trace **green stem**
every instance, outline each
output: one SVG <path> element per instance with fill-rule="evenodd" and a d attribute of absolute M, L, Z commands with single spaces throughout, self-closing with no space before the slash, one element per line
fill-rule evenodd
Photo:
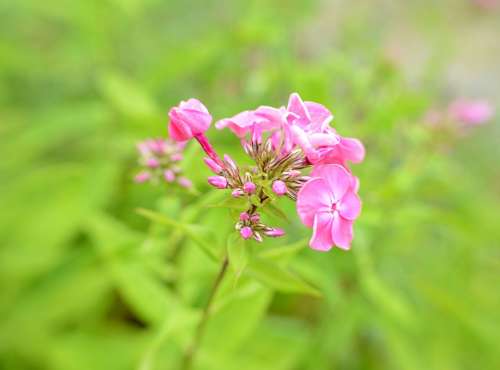
<path fill-rule="evenodd" d="M 219 271 L 211 290 L 206 304 L 203 311 L 201 319 L 196 329 L 196 330 L 193 342 L 188 348 L 185 353 L 182 361 L 181 370 L 190 370 L 194 361 L 195 356 L 199 349 L 206 325 L 207 324 L 213 302 L 216 295 L 227 270 L 229 264 L 229 260 L 226 254 L 223 260 Z"/>

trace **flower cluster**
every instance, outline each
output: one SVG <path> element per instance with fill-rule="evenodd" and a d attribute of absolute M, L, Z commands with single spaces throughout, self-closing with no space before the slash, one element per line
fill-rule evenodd
<path fill-rule="evenodd" d="M 287 197 L 296 202 L 298 214 L 304 225 L 313 229 L 310 245 L 314 249 L 327 251 L 334 245 L 345 249 L 349 249 L 353 236 L 353 223 L 360 213 L 361 203 L 358 194 L 359 182 L 348 167 L 348 162 L 359 163 L 364 159 L 365 149 L 359 140 L 340 136 L 330 125 L 333 117 L 329 110 L 319 103 L 303 101 L 297 93 L 290 96 L 287 107 L 261 106 L 254 110 L 242 112 L 230 118 L 222 119 L 215 124 L 217 129 L 228 128 L 238 137 L 245 152 L 254 162 L 251 166 L 238 166 L 232 158 L 226 154 L 221 158 L 215 151 L 204 134 L 211 124 L 211 115 L 201 102 L 191 99 L 172 109 L 169 114 L 170 120 L 169 131 L 172 138 L 180 142 L 195 138 L 207 154 L 204 162 L 215 175 L 208 178 L 209 184 L 220 189 L 230 189 L 232 197 L 245 198 L 247 206 L 235 226 L 243 238 L 261 241 L 264 236 L 277 237 L 284 235 L 283 230 L 265 225 L 261 222 L 259 211 L 279 197 Z"/>
<path fill-rule="evenodd" d="M 192 186 L 191 181 L 181 175 L 181 170 L 177 163 L 183 159 L 182 153 L 184 149 L 185 143 L 172 141 L 167 139 L 149 139 L 138 143 L 137 147 L 139 154 L 139 165 L 144 168 L 134 177 L 137 183 L 151 182 L 157 184 L 163 182 L 172 183 L 176 183 L 181 186 L 188 188 Z"/>
<path fill-rule="evenodd" d="M 432 126 L 438 128 L 442 128 L 458 131 L 463 131 L 486 123 L 493 118 L 494 113 L 494 109 L 488 101 L 484 100 L 456 99 L 450 103 L 446 109 L 434 109 L 426 114 L 425 121 Z"/>

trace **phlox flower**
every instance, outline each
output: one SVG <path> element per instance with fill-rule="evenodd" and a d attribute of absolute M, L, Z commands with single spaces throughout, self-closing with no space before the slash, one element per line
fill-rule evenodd
<path fill-rule="evenodd" d="M 349 249 L 353 238 L 353 221 L 359 216 L 361 209 L 361 202 L 356 192 L 358 187 L 357 180 L 343 166 L 333 164 L 314 167 L 310 180 L 303 185 L 297 196 L 297 211 L 302 222 L 307 226 L 313 228 L 313 234 L 309 244 L 312 248 L 323 251 L 330 250 L 334 244 L 343 249 Z"/>

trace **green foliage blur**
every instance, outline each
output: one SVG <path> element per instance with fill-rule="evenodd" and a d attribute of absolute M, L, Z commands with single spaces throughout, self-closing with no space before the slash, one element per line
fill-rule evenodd
<path fill-rule="evenodd" d="M 226 194 L 206 185 L 207 170 L 201 161 L 202 152 L 191 142 L 182 166 L 195 185 L 194 192 L 132 182 L 137 169 L 135 143 L 146 138 L 166 136 L 167 110 L 182 99 L 198 97 L 218 119 L 261 105 L 284 105 L 291 91 L 330 107 L 335 115 L 334 125 L 342 135 L 361 138 L 367 149 L 366 162 L 352 167 L 360 178 L 363 213 L 356 225 L 352 250 L 320 253 L 306 247 L 311 231 L 300 224 L 291 201 L 282 200 L 286 221 L 272 214 L 265 216 L 287 231 L 287 238 L 228 247 L 234 262 L 218 296 L 193 368 L 211 370 L 305 370 L 338 369 L 385 370 L 500 369 L 500 144 L 499 118 L 460 137 L 438 135 L 425 122 L 425 112 L 461 94 L 484 94 L 498 103 L 500 76 L 484 66 L 500 64 L 498 45 L 482 55 L 479 46 L 497 43 L 499 12 L 477 8 L 469 1 L 386 2 L 281 0 L 227 1 L 94 0 L 52 1 L 21 0 L 0 2 L 0 370 L 178 370 L 183 352 L 188 348 L 227 243 L 233 236 L 234 211 L 220 205 Z M 219 152 L 228 152 L 238 161 L 245 161 L 238 142 L 229 132 L 208 131 Z M 464 48 L 476 54 L 457 66 L 456 61 Z"/>

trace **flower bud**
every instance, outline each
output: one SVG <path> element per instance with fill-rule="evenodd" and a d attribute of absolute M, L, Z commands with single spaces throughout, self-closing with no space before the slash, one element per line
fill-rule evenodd
<path fill-rule="evenodd" d="M 242 228 L 241 227 L 240 234 L 243 239 L 248 239 L 252 236 L 253 232 L 253 231 L 250 227 L 246 226 Z"/>
<path fill-rule="evenodd" d="M 169 134 L 171 138 L 177 141 L 186 141 L 194 137 L 194 136 L 202 134 L 209 128 L 212 118 L 206 107 L 201 102 L 196 99 L 190 99 L 187 101 L 182 101 L 178 107 L 172 108 L 169 112 L 170 123 L 169 126 Z"/>
<path fill-rule="evenodd" d="M 224 189 L 227 187 L 228 183 L 226 178 L 222 176 L 212 176 L 208 178 L 208 183 L 213 186 L 220 189 Z"/>
<path fill-rule="evenodd" d="M 164 170 L 164 177 L 167 182 L 173 182 L 175 179 L 175 175 L 174 171 L 170 170 L 166 170 L 165 172 Z"/>
<path fill-rule="evenodd" d="M 223 168 L 212 159 L 208 157 L 205 157 L 204 160 L 205 164 L 208 166 L 211 171 L 217 174 L 221 173 L 223 169 L 221 169 Z"/>
<path fill-rule="evenodd" d="M 250 219 L 250 215 L 246 212 L 242 212 L 239 217 L 240 220 L 243 221 L 248 221 Z"/>
<path fill-rule="evenodd" d="M 234 189 L 231 194 L 234 198 L 238 198 L 244 195 L 244 194 L 243 190 L 238 188 L 239 189 Z"/>
<path fill-rule="evenodd" d="M 282 181 L 281 180 L 277 180 L 273 182 L 272 187 L 273 192 L 279 196 L 286 194 L 287 190 L 286 184 Z"/>
<path fill-rule="evenodd" d="M 248 194 L 253 194 L 255 192 L 256 188 L 255 184 L 252 182 L 246 182 L 243 187 L 243 190 Z"/>
<path fill-rule="evenodd" d="M 188 179 L 184 177 L 180 177 L 178 180 L 179 185 L 182 187 L 187 188 L 191 188 L 192 186 L 192 182 Z"/>
<path fill-rule="evenodd" d="M 280 237 L 284 235 L 285 235 L 285 231 L 283 229 L 277 228 L 273 228 L 264 232 L 266 236 L 273 237 Z"/>
<path fill-rule="evenodd" d="M 147 167 L 154 168 L 158 167 L 160 165 L 159 161 L 155 158 L 149 158 L 148 160 L 147 158 L 146 165 Z"/>
<path fill-rule="evenodd" d="M 181 161 L 183 159 L 183 155 L 179 153 L 176 153 L 174 154 L 170 157 L 171 161 L 178 162 L 176 161 Z"/>
<path fill-rule="evenodd" d="M 259 213 L 256 213 L 250 216 L 250 221 L 253 223 L 258 223 L 260 221 L 260 217 Z"/>
<path fill-rule="evenodd" d="M 151 176 L 149 172 L 140 172 L 140 173 L 136 175 L 134 179 L 136 183 L 143 183 L 147 181 L 151 178 Z"/>
<path fill-rule="evenodd" d="M 229 155 L 225 154 L 224 155 L 224 159 L 225 161 L 232 170 L 235 171 L 237 170 L 237 166 L 233 160 Z"/>

